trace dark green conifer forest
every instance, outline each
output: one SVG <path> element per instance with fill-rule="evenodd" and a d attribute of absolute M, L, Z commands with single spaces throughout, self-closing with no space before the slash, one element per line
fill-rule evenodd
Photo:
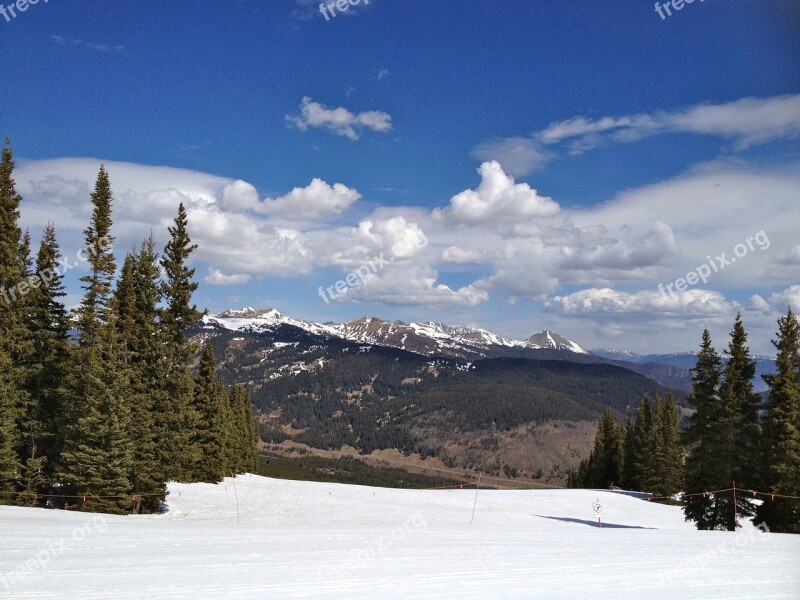
<path fill-rule="evenodd" d="M 772 342 L 777 351 L 777 373 L 763 377 L 769 387 L 766 403 L 753 391 L 752 380 L 755 373 L 755 363 L 750 356 L 745 329 L 740 314 L 735 318 L 725 362 L 713 346 L 709 331 L 704 329 L 697 362 L 693 370 L 693 389 L 686 402 L 693 411 L 683 432 L 679 429 L 679 415 L 674 400 L 656 398 L 653 404 L 646 397 L 635 414 L 629 414 L 626 424 L 616 422 L 609 409 L 601 417 L 593 451 L 569 477 L 569 487 L 620 488 L 650 492 L 662 500 L 682 500 L 686 518 L 702 530 L 735 530 L 746 517 L 774 532 L 800 533 L 800 324 L 790 308 L 778 322 L 777 338 Z"/>
<path fill-rule="evenodd" d="M 216 375 L 216 361 L 210 346 L 205 347 L 197 374 L 191 369 L 198 349 L 184 336 L 185 329 L 203 316 L 190 301 L 197 287 L 189 261 L 196 247 L 189 238 L 187 213 L 181 204 L 162 254 L 151 236 L 120 260 L 114 253 L 113 195 L 107 171 L 101 166 L 91 198 L 92 216 L 86 227 L 81 255 L 86 261 L 82 301 L 72 316 L 65 310 L 63 275 L 59 268 L 61 254 L 54 225 L 45 227 L 38 252 L 31 254 L 30 235 L 19 228 L 20 202 L 13 177 L 14 163 L 10 140 L 6 140 L 0 165 L 0 331 L 0 504 L 54 507 L 108 513 L 150 513 L 160 511 L 168 480 L 216 482 L 233 473 L 257 471 L 257 434 L 248 391 L 237 385 L 228 389 Z M 70 328 L 78 329 L 76 339 L 70 338 Z"/>

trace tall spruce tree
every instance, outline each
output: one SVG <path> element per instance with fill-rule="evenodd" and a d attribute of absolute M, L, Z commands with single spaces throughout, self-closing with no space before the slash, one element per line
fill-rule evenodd
<path fill-rule="evenodd" d="M 656 469 L 656 456 L 658 448 L 658 438 L 655 432 L 655 421 L 653 408 L 648 397 L 645 395 L 637 411 L 634 426 L 634 445 L 632 462 L 638 489 L 642 491 L 654 492 L 658 484 L 658 475 Z"/>
<path fill-rule="evenodd" d="M 681 489 L 683 481 L 682 474 L 682 449 L 680 437 L 680 426 L 678 410 L 673 394 L 670 390 L 665 401 L 656 401 L 655 420 L 656 425 L 654 433 L 658 438 L 657 450 L 655 459 L 656 481 L 654 492 L 657 496 L 670 497 L 674 495 Z"/>
<path fill-rule="evenodd" d="M 229 413 L 226 409 L 228 398 L 223 385 L 216 378 L 216 363 L 211 343 L 207 343 L 204 348 L 201 356 L 196 379 L 195 394 L 193 401 L 193 409 L 198 418 L 189 443 L 194 449 L 193 454 L 196 458 L 189 475 L 191 480 L 209 482 L 218 482 L 228 473 L 227 457 L 228 429 L 229 423 L 226 419 Z"/>
<path fill-rule="evenodd" d="M 203 315 L 192 302 L 192 296 L 199 285 L 193 281 L 195 270 L 189 267 L 190 255 L 198 247 L 192 243 L 188 233 L 188 218 L 182 202 L 173 226 L 169 228 L 170 237 L 160 262 L 164 273 L 164 278 L 161 284 L 161 295 L 165 305 L 161 311 L 159 331 L 163 341 L 167 363 L 165 393 L 156 407 L 157 419 L 159 426 L 159 446 L 161 450 L 161 463 L 165 468 L 167 478 L 179 480 L 186 479 L 199 459 L 196 448 L 191 441 L 198 417 L 193 407 L 194 391 L 194 381 L 190 369 L 195 347 L 185 336 L 186 329 L 200 319 Z"/>
<path fill-rule="evenodd" d="M 25 322 L 27 308 L 24 294 L 30 289 L 24 280 L 25 270 L 24 244 L 22 233 L 18 225 L 21 196 L 17 193 L 13 177 L 14 163 L 10 140 L 6 139 L 0 163 L 0 297 L 0 377 L 0 504 L 13 502 L 17 479 L 20 475 L 20 456 L 24 455 L 24 443 L 19 433 L 29 402 L 26 390 L 27 375 L 24 366 L 29 364 L 29 334 Z"/>
<path fill-rule="evenodd" d="M 111 225 L 112 195 L 107 171 L 101 166 L 91 200 L 94 207 L 90 225 L 85 231 L 85 248 L 91 272 L 82 278 L 84 297 L 78 310 L 79 324 L 79 348 L 77 352 L 78 363 L 70 378 L 70 408 L 73 421 L 68 428 L 60 473 L 61 482 L 71 493 L 86 497 L 89 503 L 69 503 L 70 507 L 77 505 L 80 509 L 119 513 L 127 512 L 131 505 L 131 488 L 129 479 L 132 463 L 132 441 L 130 437 L 130 412 L 125 400 L 129 391 L 129 373 L 120 367 L 120 352 L 113 308 L 112 283 L 116 269 L 112 246 Z"/>
<path fill-rule="evenodd" d="M 786 316 L 779 319 L 777 337 L 773 344 L 777 348 L 776 373 L 763 376 L 770 389 L 767 416 L 764 423 L 765 441 L 765 485 L 767 490 L 785 496 L 800 496 L 800 325 L 790 307 Z M 771 531 L 787 533 L 800 533 L 800 500 L 780 497 L 768 497 L 757 510 L 756 522 L 766 524 Z"/>
<path fill-rule="evenodd" d="M 63 426 L 66 421 L 63 399 L 64 392 L 63 383 L 70 367 L 70 347 L 68 335 L 69 323 L 65 307 L 61 300 L 65 295 L 63 277 L 59 271 L 59 262 L 61 255 L 53 225 L 48 223 L 44 231 L 35 263 L 35 275 L 38 283 L 30 295 L 30 313 L 28 319 L 32 345 L 32 358 L 28 376 L 28 391 L 30 396 L 28 421 L 29 425 L 23 465 L 23 491 L 29 500 L 48 491 L 49 484 L 59 463 L 63 442 Z"/>
<path fill-rule="evenodd" d="M 158 511 L 166 495 L 164 476 L 157 449 L 157 435 L 154 410 L 155 400 L 162 392 L 163 380 L 163 363 L 157 337 L 158 317 L 158 264 L 152 236 L 141 245 L 140 251 L 130 253 L 126 256 L 114 295 L 115 320 L 120 354 L 120 368 L 127 372 L 130 385 L 127 401 L 131 415 L 129 435 L 133 442 L 132 463 L 130 476 L 134 513 Z"/>
<path fill-rule="evenodd" d="M 759 415 L 762 405 L 760 396 L 754 392 L 752 381 L 756 371 L 756 363 L 751 359 L 747 345 L 747 335 L 742 322 L 741 315 L 737 313 L 728 348 L 729 359 L 724 369 L 720 395 L 723 407 L 722 414 L 725 423 L 731 425 L 725 429 L 726 439 L 730 444 L 731 451 L 728 476 L 732 484 L 742 489 L 757 489 L 761 481 L 762 441 Z M 738 525 L 733 515 L 749 517 L 754 514 L 755 506 L 751 495 L 741 493 L 736 495 L 736 511 L 732 513 L 727 529 L 734 530 Z"/>

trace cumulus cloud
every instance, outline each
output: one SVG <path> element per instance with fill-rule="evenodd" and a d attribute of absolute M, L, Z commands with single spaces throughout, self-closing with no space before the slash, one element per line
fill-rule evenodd
<path fill-rule="evenodd" d="M 445 284 L 437 283 L 438 277 L 437 271 L 429 266 L 410 263 L 406 263 L 379 271 L 367 283 L 350 288 L 334 299 L 338 302 L 377 303 L 387 305 L 410 306 L 418 305 L 428 308 L 441 308 L 455 306 L 475 306 L 488 300 L 488 293 L 471 285 L 455 289 Z"/>
<path fill-rule="evenodd" d="M 475 190 L 465 190 L 451 199 L 448 208 L 434 210 L 434 217 L 447 224 L 472 226 L 477 225 L 512 224 L 524 219 L 552 216 L 559 212 L 560 206 L 552 199 L 541 195 L 526 183 L 515 183 L 513 178 L 505 173 L 501 165 L 495 161 L 482 163 L 478 171 L 481 176 L 481 182 Z"/>
<path fill-rule="evenodd" d="M 331 185 L 318 178 L 314 178 L 308 186 L 295 188 L 287 194 L 276 199 L 266 198 L 263 201 L 259 200 L 258 192 L 252 184 L 241 180 L 232 181 L 223 188 L 221 199 L 223 207 L 235 211 L 250 211 L 261 214 L 274 216 L 292 220 L 324 220 L 340 215 L 361 198 L 361 193 L 340 183 Z"/>
<path fill-rule="evenodd" d="M 358 113 L 354 113 L 343 107 L 333 108 L 328 108 L 308 97 L 304 97 L 301 102 L 298 115 L 286 115 L 285 120 L 291 125 L 302 131 L 306 131 L 310 128 L 326 129 L 336 135 L 343 136 L 354 141 L 359 139 L 364 129 L 382 133 L 392 131 L 392 119 L 390 115 L 384 112 L 376 111 L 369 111 Z"/>
<path fill-rule="evenodd" d="M 251 183 L 186 170 L 107 162 L 113 191 L 116 245 L 121 255 L 153 231 L 160 246 L 181 201 L 189 214 L 191 236 L 200 247 L 194 256 L 209 285 L 242 285 L 263 277 L 316 278 L 325 268 L 346 274 L 382 253 L 388 265 L 371 281 L 340 301 L 428 307 L 476 306 L 491 299 L 508 302 L 523 299 L 547 302 L 553 319 L 571 319 L 594 313 L 604 319 L 634 315 L 679 323 L 688 315 L 702 315 L 736 308 L 722 293 L 738 299 L 759 295 L 749 303 L 754 318 L 781 305 L 787 281 L 798 281 L 797 234 L 788 224 L 800 221 L 800 169 L 797 164 L 774 168 L 722 161 L 700 165 L 672 179 L 622 193 L 604 203 L 582 208 L 560 208 L 556 200 L 541 196 L 528 184 L 518 183 L 495 162 L 484 163 L 478 188 L 464 191 L 434 210 L 420 206 L 383 206 L 351 223 L 346 212 L 360 197 L 354 188 L 317 180 L 277 198 L 262 198 Z M 22 220 L 35 234 L 48 222 L 55 223 L 65 254 L 75 255 L 92 208 L 88 200 L 101 161 L 91 159 L 64 159 L 48 161 L 20 161 L 14 175 L 23 197 Z M 770 238 L 769 248 L 755 250 L 677 299 L 660 297 L 656 285 L 675 281 L 722 252 L 730 254 L 735 245 L 763 230 Z M 774 330 L 774 314 L 768 314 L 764 326 Z M 313 278 L 314 287 L 326 283 Z"/>
<path fill-rule="evenodd" d="M 772 293 L 767 300 L 756 294 L 751 299 L 753 309 L 767 314 L 774 313 L 786 313 L 788 308 L 791 307 L 795 314 L 800 313 L 800 285 L 793 285 L 783 291 Z"/>
<path fill-rule="evenodd" d="M 608 288 L 589 288 L 564 296 L 556 296 L 547 301 L 545 305 L 547 310 L 571 316 L 582 317 L 614 316 L 619 317 L 642 316 L 660 318 L 676 316 L 691 318 L 725 317 L 738 308 L 738 304 L 727 301 L 723 295 L 715 291 L 699 290 L 695 289 L 673 294 L 654 291 L 645 291 L 630 293 Z"/>

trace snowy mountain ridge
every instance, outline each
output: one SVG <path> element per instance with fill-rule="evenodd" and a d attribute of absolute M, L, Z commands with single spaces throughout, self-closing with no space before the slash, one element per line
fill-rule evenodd
<path fill-rule="evenodd" d="M 242 309 L 229 309 L 220 313 L 204 316 L 203 323 L 207 326 L 218 326 L 228 330 L 254 333 L 272 331 L 282 326 L 288 325 L 316 335 L 337 337 L 351 342 L 393 347 L 424 355 L 447 354 L 485 350 L 493 346 L 515 348 L 556 350 L 589 355 L 587 351 L 578 344 L 550 330 L 545 330 L 524 340 L 509 339 L 481 328 L 462 326 L 452 326 L 431 321 L 420 323 L 413 322 L 408 324 L 397 321 L 388 321 L 375 317 L 364 317 L 339 324 L 331 323 L 322 324 L 289 317 L 274 309 L 258 310 L 249 307 Z"/>

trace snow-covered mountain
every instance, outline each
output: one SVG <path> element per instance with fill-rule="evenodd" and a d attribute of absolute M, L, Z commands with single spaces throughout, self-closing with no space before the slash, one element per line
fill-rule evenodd
<path fill-rule="evenodd" d="M 338 324 L 323 324 L 291 318 L 274 309 L 260 310 L 245 308 L 240 310 L 231 309 L 220 313 L 204 317 L 204 324 L 209 327 L 218 326 L 231 331 L 254 332 L 276 332 L 280 327 L 291 326 L 315 335 L 340 338 L 351 342 L 397 348 L 428 356 L 436 355 L 455 356 L 480 355 L 493 348 L 547 349 L 588 355 L 589 353 L 578 344 L 550 330 L 545 330 L 522 341 L 502 337 L 484 329 L 462 326 L 456 327 L 434 322 L 414 323 L 407 324 L 399 321 L 388 321 L 374 317 L 365 317 Z"/>
<path fill-rule="evenodd" d="M 562 336 L 555 332 L 549 330 L 545 330 L 530 337 L 525 341 L 524 346 L 528 348 L 537 349 L 544 349 L 563 350 L 581 354 L 588 354 L 588 352 L 576 343 Z"/>

